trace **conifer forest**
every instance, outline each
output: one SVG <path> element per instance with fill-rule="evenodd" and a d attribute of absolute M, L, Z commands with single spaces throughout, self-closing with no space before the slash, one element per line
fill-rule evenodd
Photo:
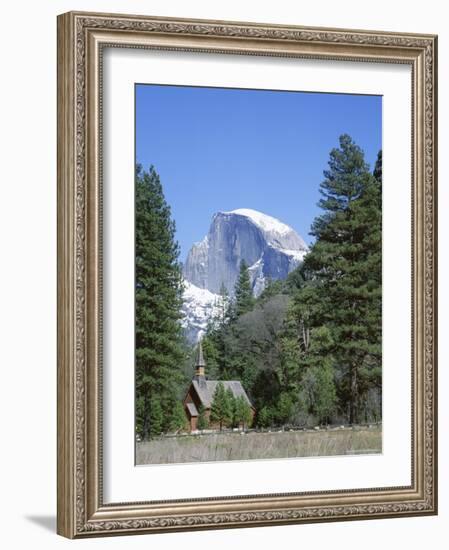
<path fill-rule="evenodd" d="M 348 134 L 343 134 L 329 154 L 320 186 L 319 213 L 309 230 L 313 241 L 301 262 L 283 278 L 269 278 L 260 293 L 254 294 L 250 268 L 245 261 L 241 261 L 235 287 L 230 290 L 223 284 L 218 292 L 214 309 L 200 338 L 207 379 L 218 381 L 208 416 L 202 405 L 198 411 L 198 430 L 207 430 L 213 420 L 223 432 L 237 427 L 260 431 L 375 424 L 382 422 L 382 150 L 373 168 L 368 165 L 363 151 Z M 182 323 L 184 280 L 175 223 L 156 167 L 136 165 L 135 185 L 135 364 L 136 436 L 143 441 L 169 434 L 186 432 L 188 421 L 184 400 L 194 375 L 199 342 L 188 341 Z M 225 390 L 226 381 L 239 381 L 252 406 L 252 415 L 247 401 Z"/>

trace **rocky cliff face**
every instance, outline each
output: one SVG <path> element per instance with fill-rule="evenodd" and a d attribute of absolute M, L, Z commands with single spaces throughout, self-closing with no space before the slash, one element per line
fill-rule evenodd
<path fill-rule="evenodd" d="M 262 292 L 268 279 L 284 279 L 302 260 L 308 249 L 304 241 L 293 229 L 276 219 L 256 211 L 247 209 L 240 209 L 229 212 L 220 212 L 214 215 L 209 231 L 202 241 L 193 245 L 188 255 L 184 268 L 185 285 L 182 323 L 188 340 L 194 343 L 200 338 L 206 329 L 208 321 L 218 313 L 221 298 L 218 294 L 223 283 L 227 289 L 232 297 L 242 260 L 246 262 L 249 268 L 253 291 L 256 296 Z"/>
<path fill-rule="evenodd" d="M 194 244 L 189 252 L 184 268 L 184 276 L 187 281 L 202 289 L 206 289 L 213 293 L 218 293 L 223 283 L 228 291 L 232 295 L 238 275 L 241 261 L 244 260 L 248 265 L 255 296 L 261 293 L 268 279 L 284 279 L 302 260 L 308 249 L 304 241 L 292 228 L 272 217 L 250 209 L 239 209 L 229 212 L 220 212 L 214 215 L 208 234 L 201 242 Z"/>

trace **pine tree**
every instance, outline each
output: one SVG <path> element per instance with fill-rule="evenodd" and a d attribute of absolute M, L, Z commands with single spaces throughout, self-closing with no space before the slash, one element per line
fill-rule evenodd
<path fill-rule="evenodd" d="M 250 277 L 247 264 L 244 260 L 241 260 L 239 275 L 235 288 L 235 316 L 238 317 L 251 310 L 254 304 L 254 299 L 252 291 Z"/>
<path fill-rule="evenodd" d="M 225 388 L 222 382 L 219 382 L 216 387 L 214 394 L 212 403 L 210 417 L 211 421 L 219 423 L 220 431 L 221 431 L 224 424 L 226 426 L 232 422 L 232 413 L 231 404 L 226 392 Z"/>
<path fill-rule="evenodd" d="M 160 401 L 155 398 L 150 399 L 149 416 L 148 436 L 153 437 L 160 435 L 163 431 L 163 427 L 164 419 L 163 412 Z"/>
<path fill-rule="evenodd" d="M 227 401 L 227 406 L 230 412 L 230 420 L 229 425 L 233 428 L 236 424 L 236 400 L 232 391 L 229 387 L 228 387 L 225 392 L 225 396 Z"/>
<path fill-rule="evenodd" d="M 152 166 L 147 172 L 137 165 L 135 187 L 135 207 L 136 211 L 135 242 L 136 280 L 135 298 L 136 316 L 135 334 L 136 356 L 136 409 L 137 429 L 143 439 L 149 438 L 155 431 L 151 426 L 151 418 L 159 415 L 159 406 L 162 411 L 162 429 L 168 429 L 174 403 L 180 398 L 179 392 L 183 380 L 182 369 L 183 355 L 181 327 L 179 323 L 182 291 L 181 269 L 178 260 L 179 248 L 175 238 L 175 226 L 171 218 L 170 209 L 165 200 L 159 176 Z M 155 406 L 156 412 L 152 411 Z"/>
<path fill-rule="evenodd" d="M 335 412 L 337 399 L 335 382 L 334 379 L 334 370 L 328 362 L 326 362 L 316 369 L 317 390 L 318 390 L 314 404 L 314 412 L 321 424 L 327 424 L 332 416 Z"/>
<path fill-rule="evenodd" d="M 302 355 L 302 368 L 303 372 L 301 380 L 302 393 L 300 400 L 305 407 L 306 413 L 314 415 L 317 419 L 319 423 L 328 423 L 331 417 L 335 412 L 337 404 L 337 396 L 336 392 L 334 360 L 333 355 L 334 344 L 331 337 L 331 332 L 326 326 L 311 329 L 310 342 L 306 352 Z"/>
<path fill-rule="evenodd" d="M 265 287 L 260 295 L 260 301 L 266 301 L 275 296 L 284 292 L 285 283 L 286 282 L 280 279 L 274 280 L 272 278 L 268 277 L 265 283 Z"/>
<path fill-rule="evenodd" d="M 208 372 L 211 379 L 218 378 L 223 378 L 223 373 L 226 369 L 227 348 L 225 335 L 231 316 L 231 303 L 228 291 L 222 282 L 216 304 L 217 312 L 208 324 L 205 336 L 203 338 L 203 348 L 208 367 Z"/>
<path fill-rule="evenodd" d="M 348 409 L 348 419 L 350 423 L 358 422 L 363 383 L 363 375 L 366 364 L 379 365 L 381 356 L 381 229 L 380 188 L 378 180 L 370 173 L 362 151 L 346 134 L 340 137 L 340 148 L 331 151 L 328 170 L 324 172 L 325 178 L 320 187 L 322 198 L 318 204 L 325 212 L 313 222 L 312 233 L 317 240 L 304 261 L 304 272 L 309 280 L 308 290 L 309 296 L 308 322 L 311 327 L 327 326 L 334 344 L 333 357 L 340 372 L 340 394 Z M 303 288 L 296 299 L 298 303 L 303 302 L 304 292 Z"/>
<path fill-rule="evenodd" d="M 243 397 L 241 398 L 242 402 L 242 408 L 241 415 L 242 419 L 243 427 L 244 430 L 251 427 L 252 423 L 253 417 L 252 411 L 250 406 Z"/>
<path fill-rule="evenodd" d="M 304 319 L 303 305 L 304 296 L 301 296 L 301 300 L 300 304 L 290 303 L 279 338 L 279 352 L 280 358 L 279 367 L 277 372 L 280 386 L 280 391 L 297 394 L 299 390 L 299 382 L 303 368 L 301 360 L 304 353 L 308 348 L 310 338 L 309 329 L 306 325 Z"/>
<path fill-rule="evenodd" d="M 222 361 L 220 350 L 221 336 L 221 331 L 210 328 L 202 338 L 202 346 L 205 359 L 207 366 L 207 371 L 209 379 L 215 379 L 220 378 L 220 368 Z"/>
<path fill-rule="evenodd" d="M 185 429 L 187 421 L 187 418 L 183 407 L 181 401 L 176 401 L 173 408 L 170 419 L 169 428 L 170 431 L 175 432 Z"/>
<path fill-rule="evenodd" d="M 377 181 L 380 183 L 382 182 L 382 150 L 379 150 L 375 165 L 373 172 L 373 174 Z"/>
<path fill-rule="evenodd" d="M 282 425 L 288 422 L 291 417 L 293 413 L 294 409 L 293 394 L 286 392 L 280 394 L 276 407 L 276 419 L 278 423 Z"/>
<path fill-rule="evenodd" d="M 331 152 L 329 166 L 321 188 L 323 213 L 312 226 L 316 241 L 303 264 L 291 273 L 285 281 L 271 281 L 258 298 L 253 298 L 247 267 L 243 263 L 235 290 L 235 297 L 224 323 L 218 320 L 209 326 L 203 344 L 209 371 L 215 373 L 212 378 L 224 380 L 238 379 L 242 382 L 257 410 L 256 424 L 267 427 L 279 423 L 292 422 L 302 424 L 312 414 L 318 422 L 328 422 L 346 415 L 348 422 L 355 423 L 368 417 L 381 418 L 382 369 L 381 364 L 381 194 L 382 152 L 378 154 L 375 170 L 371 173 L 360 148 L 347 136 L 342 136 L 339 148 Z"/>
<path fill-rule="evenodd" d="M 266 428 L 272 425 L 273 421 L 273 413 L 272 409 L 268 406 L 264 406 L 258 411 L 257 420 L 257 425 L 263 428 Z"/>
<path fill-rule="evenodd" d="M 238 427 L 241 425 L 244 431 L 248 426 L 249 428 L 252 418 L 251 410 L 250 406 L 244 397 L 241 395 L 235 398 L 234 419 L 234 424 Z"/>
<path fill-rule="evenodd" d="M 198 422 L 197 426 L 199 430 L 203 430 L 208 428 L 209 427 L 209 423 L 206 414 L 206 412 L 204 407 L 201 403 L 198 410 Z"/>
<path fill-rule="evenodd" d="M 217 305 L 218 313 L 216 320 L 220 328 L 226 325 L 229 319 L 229 315 L 230 299 L 228 291 L 226 287 L 222 281 L 219 292 L 219 296 Z"/>

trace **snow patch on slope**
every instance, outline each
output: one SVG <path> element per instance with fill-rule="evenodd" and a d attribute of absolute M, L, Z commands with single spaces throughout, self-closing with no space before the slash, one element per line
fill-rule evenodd
<path fill-rule="evenodd" d="M 205 332 L 208 322 L 216 313 L 221 299 L 219 295 L 220 288 L 223 284 L 231 297 L 233 297 L 242 259 L 247 263 L 253 292 L 255 296 L 259 296 L 265 288 L 268 281 L 283 279 L 301 263 L 308 250 L 306 243 L 295 230 L 276 218 L 252 209 L 240 208 L 232 211 L 215 213 L 207 235 L 200 241 L 194 244 L 188 254 L 183 269 L 186 286 L 184 295 L 183 324 L 188 340 L 194 341 Z"/>
<path fill-rule="evenodd" d="M 216 300 L 218 295 L 211 292 L 209 290 L 200 288 L 189 282 L 184 279 L 184 299 L 191 300 L 202 305 L 206 305 Z"/>
<path fill-rule="evenodd" d="M 307 250 L 302 250 L 300 251 L 296 250 L 292 250 L 282 249 L 282 252 L 291 257 L 299 262 L 302 262 L 304 258 L 307 253 Z"/>
<path fill-rule="evenodd" d="M 253 265 L 248 268 L 249 273 L 252 281 L 253 281 L 253 292 L 256 297 L 260 295 L 265 288 L 266 284 L 265 278 L 263 272 L 264 263 L 262 258 L 259 258 Z"/>
<path fill-rule="evenodd" d="M 189 341 L 198 341 L 206 331 L 208 321 L 218 315 L 219 309 L 218 310 L 220 297 L 206 289 L 202 289 L 184 279 L 183 305 L 182 308 L 182 319 L 181 324 L 186 332 L 186 336 Z"/>

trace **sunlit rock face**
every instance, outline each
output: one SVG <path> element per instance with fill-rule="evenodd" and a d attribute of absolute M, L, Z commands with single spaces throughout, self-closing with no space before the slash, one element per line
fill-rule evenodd
<path fill-rule="evenodd" d="M 292 228 L 272 217 L 254 210 L 246 209 L 240 209 L 229 212 L 219 212 L 214 215 L 207 236 L 200 242 L 193 245 L 187 257 L 184 267 L 184 276 L 187 281 L 201 289 L 206 289 L 217 295 L 223 283 L 229 293 L 233 294 L 242 259 L 248 264 L 254 295 L 261 293 L 268 279 L 285 279 L 290 271 L 299 265 L 308 249 L 304 241 Z"/>
<path fill-rule="evenodd" d="M 228 292 L 232 298 L 239 273 L 241 261 L 244 260 L 248 266 L 253 292 L 256 297 L 263 291 L 268 280 L 285 279 L 289 273 L 301 263 L 308 249 L 304 241 L 292 228 L 272 217 L 254 210 L 246 209 L 240 209 L 229 212 L 218 212 L 213 217 L 208 234 L 199 243 L 195 243 L 190 250 L 183 270 L 185 285 L 183 298 L 182 323 L 186 337 L 191 342 L 196 342 L 204 333 L 210 320 L 219 313 L 222 298 L 219 294 L 223 283 Z"/>

